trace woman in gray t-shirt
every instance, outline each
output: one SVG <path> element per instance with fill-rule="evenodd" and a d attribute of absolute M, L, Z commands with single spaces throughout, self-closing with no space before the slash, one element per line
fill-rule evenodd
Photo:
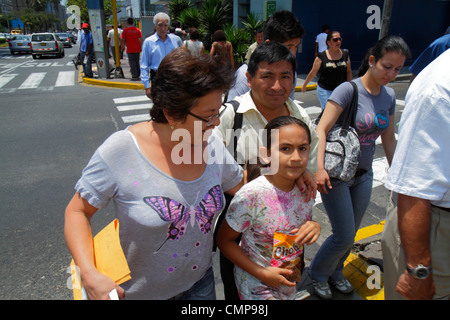
<path fill-rule="evenodd" d="M 358 168 L 354 178 L 347 182 L 329 177 L 324 167 L 324 159 L 326 136 L 328 132 L 339 119 L 345 108 L 349 106 L 352 100 L 353 88 L 348 82 L 342 84 L 335 89 L 327 102 L 324 112 L 316 129 L 319 139 L 318 156 L 318 170 L 315 177 L 326 211 L 332 225 L 333 233 L 321 246 L 310 266 L 310 273 L 316 293 L 323 298 L 328 299 L 332 298 L 329 281 L 340 291 L 344 293 L 350 293 L 353 289 L 351 285 L 343 276 L 343 264 L 353 245 L 354 238 L 364 214 L 370 201 L 373 177 L 372 162 L 376 139 L 381 136 L 382 141 L 387 160 L 390 165 L 394 153 L 396 142 L 394 133 L 395 93 L 391 88 L 385 87 L 398 73 L 409 55 L 409 48 L 402 38 L 395 36 L 389 36 L 380 40 L 371 50 L 366 57 L 368 63 L 367 68 L 363 68 L 360 78 L 354 80 L 358 88 L 358 104 L 355 123 L 353 125 L 358 133 L 361 147 L 361 152 Z"/>
<path fill-rule="evenodd" d="M 231 77 L 224 76 L 225 71 L 209 56 L 194 57 L 186 48 L 177 48 L 167 55 L 160 65 L 153 83 L 152 94 L 153 106 L 150 112 L 152 121 L 138 123 L 111 135 L 97 150 L 85 168 L 75 188 L 77 192 L 66 208 L 65 221 L 65 235 L 67 244 L 75 262 L 79 268 L 82 282 L 90 299 L 107 299 L 109 292 L 116 289 L 120 298 L 137 299 L 215 299 L 214 278 L 212 271 L 212 257 L 213 235 L 215 220 L 224 206 L 223 191 L 232 194 L 241 187 L 243 175 L 242 170 L 225 148 L 221 140 L 211 136 L 212 130 L 219 122 L 223 91 L 229 88 Z M 113 200 L 116 216 L 120 223 L 120 242 L 131 272 L 131 279 L 119 286 L 109 277 L 99 272 L 95 267 L 90 219 L 98 209 L 106 207 Z"/>

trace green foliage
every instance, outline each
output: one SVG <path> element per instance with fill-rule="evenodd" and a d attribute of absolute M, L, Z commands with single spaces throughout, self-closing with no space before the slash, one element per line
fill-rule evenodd
<path fill-rule="evenodd" d="M 190 7 L 182 11 L 179 15 L 177 19 L 181 24 L 187 27 L 187 29 L 194 27 L 198 29 L 200 25 L 200 13 L 198 9 L 194 7 Z"/>
<path fill-rule="evenodd" d="M 240 66 L 243 62 L 249 46 L 252 42 L 251 41 L 251 34 L 245 29 L 241 29 L 237 28 L 232 24 L 227 24 L 224 28 L 224 30 L 227 40 L 230 41 L 233 47 L 233 54 L 235 61 L 236 67 Z"/>
<path fill-rule="evenodd" d="M 262 20 L 261 21 L 259 16 L 252 12 L 251 12 L 247 15 L 246 20 L 242 21 L 245 30 L 250 33 L 252 38 L 256 35 L 256 30 L 264 28 L 263 27 L 264 22 Z"/>
<path fill-rule="evenodd" d="M 27 27 L 29 32 L 40 32 L 44 30 L 51 28 L 52 24 L 56 22 L 62 22 L 53 14 L 42 11 L 37 11 L 32 8 L 24 8 L 18 12 L 15 12 L 8 14 L 8 19 L 20 18 L 20 19 Z M 37 3 L 36 6 L 41 5 L 41 3 Z"/>
<path fill-rule="evenodd" d="M 202 3 L 200 10 L 199 21 L 199 29 L 204 36 L 203 41 L 206 49 L 210 49 L 212 42 L 212 36 L 215 31 L 223 29 L 227 21 L 227 10 L 229 10 L 229 2 L 220 0 L 207 0 Z"/>
<path fill-rule="evenodd" d="M 179 21 L 188 31 L 190 27 L 196 27 L 200 31 L 206 51 L 210 50 L 212 42 L 212 35 L 217 30 L 224 30 L 227 40 L 231 42 L 236 65 L 237 68 L 243 63 L 249 46 L 254 42 L 255 31 L 263 26 L 263 22 L 258 15 L 251 13 L 242 21 L 244 28 L 237 28 L 232 24 L 233 0 L 207 0 L 203 1 L 199 8 L 194 7 L 190 0 L 173 0 L 169 2 L 169 8 L 174 8 L 177 12 L 171 11 L 175 20 Z M 186 7 L 179 11 L 184 6 Z"/>
<path fill-rule="evenodd" d="M 172 16 L 171 18 L 174 20 L 178 20 L 178 18 L 183 11 L 191 7 L 192 7 L 192 5 L 191 0 L 173 0 L 169 2 L 168 6 Z"/>
<path fill-rule="evenodd" d="M 87 1 L 85 0 L 67 0 L 66 8 L 67 7 L 71 5 L 77 5 L 80 9 L 80 13 L 81 23 L 85 22 L 89 23 L 89 16 L 87 6 Z M 112 9 L 112 4 L 111 0 L 103 0 L 105 19 L 108 20 L 112 15 L 113 14 Z M 121 4 L 117 2 L 117 10 L 119 10 Z"/>

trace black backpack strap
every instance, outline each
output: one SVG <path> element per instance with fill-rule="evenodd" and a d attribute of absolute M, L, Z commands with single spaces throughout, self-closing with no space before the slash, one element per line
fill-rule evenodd
<path fill-rule="evenodd" d="M 213 237 L 214 239 L 213 251 L 216 251 L 216 246 L 217 248 L 216 241 L 217 233 L 220 228 L 233 196 L 226 193 L 224 194 L 226 201 L 224 208 L 222 212 L 217 219 L 216 226 Z M 233 100 L 226 102 L 232 105 L 235 114 L 234 118 L 233 133 L 240 133 L 240 131 L 235 130 L 241 129 L 243 120 L 243 114 L 236 112 L 240 104 L 237 100 Z M 237 160 L 237 143 L 239 135 L 232 134 L 234 138 L 233 145 L 233 152 L 232 154 L 235 160 Z M 226 96 L 228 96 L 228 92 Z"/>
<path fill-rule="evenodd" d="M 233 107 L 235 115 L 234 117 L 233 132 L 233 133 L 240 133 L 240 129 L 238 132 L 237 130 L 242 128 L 243 117 L 243 113 L 238 113 L 237 110 L 238 109 L 240 104 L 239 102 L 235 100 L 231 100 L 226 103 L 230 103 Z M 239 138 L 239 134 L 238 135 L 234 134 L 233 137 L 234 137 L 233 146 L 234 150 L 233 151 L 233 156 L 236 161 L 237 157 L 237 142 Z"/>
<path fill-rule="evenodd" d="M 342 119 L 342 127 L 348 129 L 348 126 L 354 126 L 356 120 L 356 116 L 358 101 L 358 89 L 356 83 L 353 81 L 349 81 L 351 84 L 353 88 L 353 94 L 352 99 L 349 106 L 343 111 L 343 115 L 338 119 L 336 123 L 340 123 L 340 119 Z M 322 111 L 318 117 L 316 118 L 315 123 L 318 124 L 323 114 L 324 110 L 322 110 Z"/>
<path fill-rule="evenodd" d="M 351 102 L 349 106 L 347 107 L 345 111 L 346 113 L 342 127 L 346 129 L 350 126 L 354 126 L 355 120 L 356 120 L 356 116 L 358 101 L 358 89 L 356 83 L 353 81 L 349 81 L 351 84 L 353 88 L 353 94 Z"/>

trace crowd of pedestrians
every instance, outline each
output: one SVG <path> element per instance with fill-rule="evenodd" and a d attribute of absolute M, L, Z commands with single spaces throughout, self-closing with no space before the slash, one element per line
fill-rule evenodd
<path fill-rule="evenodd" d="M 152 99 L 151 120 L 133 125 L 110 136 L 96 151 L 83 171 L 65 214 L 65 236 L 88 296 L 93 299 L 105 299 L 114 288 L 122 299 L 215 299 L 212 253 L 217 242 L 221 254 L 220 268 L 226 300 L 295 299 L 295 283 L 304 272 L 303 249 L 317 240 L 321 226 L 312 220 L 312 207 L 316 190 L 320 192 L 333 232 L 321 246 L 308 269 L 316 295 L 324 299 L 332 299 L 331 285 L 344 294 L 353 292 L 353 287 L 343 274 L 343 264 L 352 248 L 355 235 L 370 202 L 373 179 L 372 161 L 375 150 L 375 141 L 380 137 L 390 168 L 386 185 L 391 192 L 382 244 L 384 263 L 386 299 L 450 299 L 450 219 L 449 170 L 446 164 L 449 152 L 450 100 L 450 51 L 445 49 L 434 55 L 423 54 L 414 65 L 422 65 L 407 93 L 397 141 L 395 137 L 395 91 L 386 85 L 395 78 L 411 54 L 407 43 L 399 36 L 388 36 L 379 40 L 368 51 L 356 77 L 352 77 L 349 50 L 341 48 L 343 41 L 341 33 L 325 25 L 317 38 L 317 54 L 303 87 L 319 74 L 317 95 L 323 110 L 319 122 L 314 124 L 307 113 L 293 98 L 297 71 L 296 52 L 306 30 L 290 11 L 276 11 L 264 24 L 262 32 L 258 32 L 245 64 L 236 70 L 232 46 L 222 30 L 215 31 L 210 53 L 206 54 L 195 27 L 191 29 L 189 39 L 180 43 L 177 35 L 168 32 L 171 18 L 163 12 L 154 16 L 155 33 L 144 40 L 131 21 L 121 36 L 121 51 L 126 48 L 134 78 L 143 80 L 147 97 Z M 112 200 L 120 223 L 121 244 L 133 277 L 120 286 L 95 268 L 90 220 L 98 210 L 107 206 Z M 327 135 L 334 126 L 342 124 L 346 109 L 352 105 L 354 91 L 358 100 L 352 124 L 359 138 L 360 152 L 354 175 L 347 181 L 330 176 L 325 166 Z M 287 254 L 275 254 L 275 234 L 282 234 L 284 250 Z M 87 35 L 81 40 L 86 55 L 93 51 Z M 442 45 L 446 38 L 431 45 Z"/>

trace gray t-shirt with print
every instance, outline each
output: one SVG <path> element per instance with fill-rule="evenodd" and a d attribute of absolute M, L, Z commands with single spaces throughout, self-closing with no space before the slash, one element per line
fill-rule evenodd
<path fill-rule="evenodd" d="M 370 94 L 361 82 L 361 77 L 354 80 L 358 88 L 358 104 L 355 123 L 353 124 L 359 136 L 361 148 L 361 153 L 358 167 L 366 170 L 370 170 L 375 150 L 375 142 L 380 135 L 389 127 L 389 116 L 395 114 L 395 103 L 396 105 L 395 93 L 393 89 L 385 86 L 381 86 L 381 92 L 377 95 Z M 336 102 L 345 109 L 350 105 L 353 95 L 353 86 L 348 82 L 344 82 L 334 90 L 329 99 Z M 338 122 L 342 121 L 341 117 Z"/>
<path fill-rule="evenodd" d="M 242 180 L 242 170 L 225 148 L 220 139 L 212 135 L 208 141 L 208 163 L 202 176 L 192 181 L 183 181 L 175 179 L 162 172 L 144 157 L 137 145 L 131 132 L 125 129 L 110 136 L 96 151 L 85 168 L 75 188 L 90 204 L 97 208 L 104 208 L 112 199 L 120 226 L 120 241 L 131 271 L 132 279 L 122 284 L 127 299 L 167 299 L 187 290 L 200 280 L 212 264 L 212 249 L 215 220 L 225 205 L 223 192 L 236 186 Z"/>

